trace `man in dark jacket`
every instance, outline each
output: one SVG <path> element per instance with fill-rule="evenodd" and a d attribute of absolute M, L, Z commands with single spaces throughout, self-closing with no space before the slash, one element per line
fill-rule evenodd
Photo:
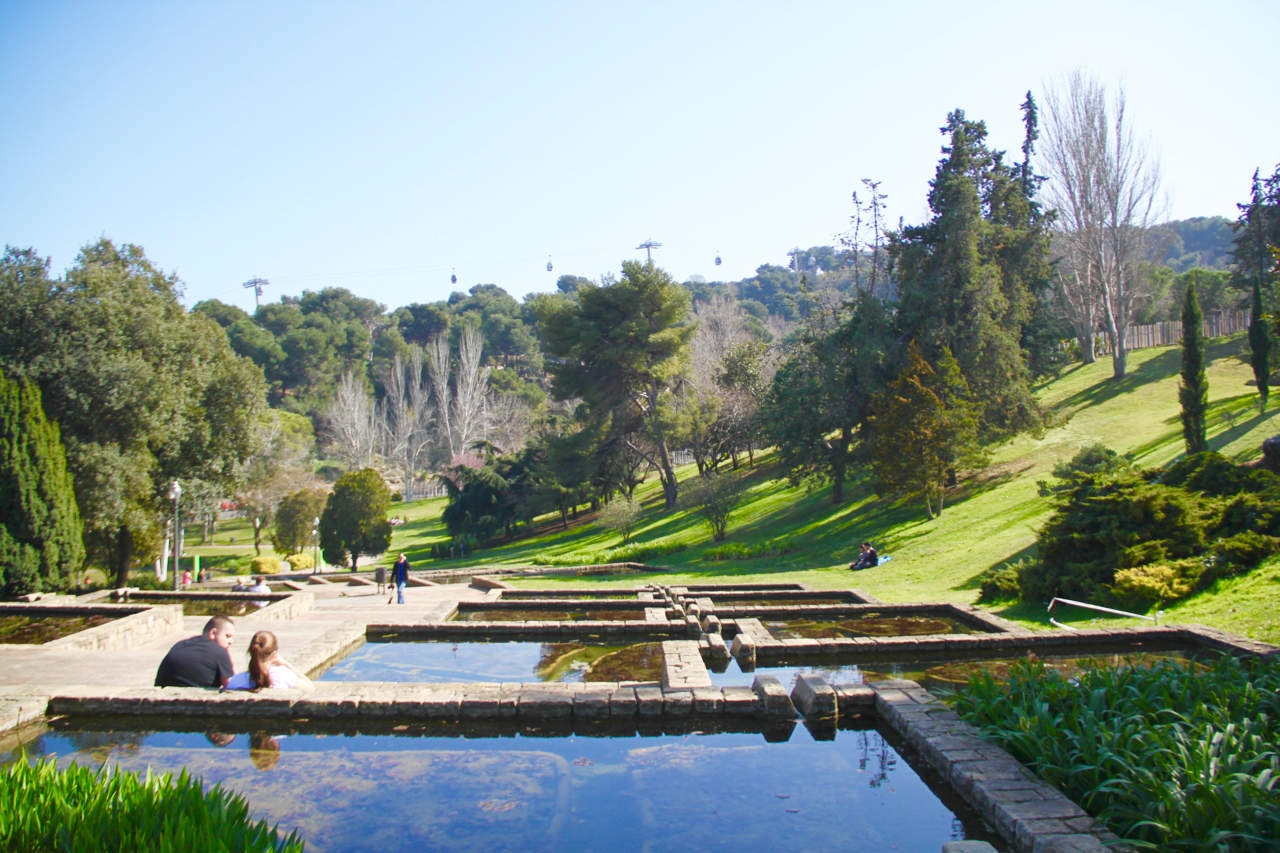
<path fill-rule="evenodd" d="M 180 641 L 171 648 L 158 667 L 154 682 L 155 686 L 224 687 L 235 671 L 228 651 L 234 635 L 234 624 L 230 618 L 215 614 L 205 625 L 201 635 Z"/>

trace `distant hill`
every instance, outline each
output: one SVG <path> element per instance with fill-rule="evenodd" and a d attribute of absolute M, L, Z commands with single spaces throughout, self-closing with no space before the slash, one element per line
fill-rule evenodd
<path fill-rule="evenodd" d="M 1153 260 L 1180 273 L 1195 268 L 1214 270 L 1227 270 L 1231 265 L 1231 254 L 1233 247 L 1233 236 L 1232 221 L 1222 216 L 1209 217 L 1198 217 L 1170 222 L 1151 229 L 1154 239 L 1155 256 Z"/>

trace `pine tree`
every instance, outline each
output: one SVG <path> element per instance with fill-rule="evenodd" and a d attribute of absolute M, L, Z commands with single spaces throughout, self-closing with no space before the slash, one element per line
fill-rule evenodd
<path fill-rule="evenodd" d="M 919 496 L 924 500 L 927 517 L 933 518 L 942 512 L 945 487 L 958 468 L 981 462 L 978 438 L 978 411 L 956 360 L 945 349 L 936 368 L 929 364 L 913 340 L 908 348 L 905 368 L 884 390 L 872 396 L 868 446 L 878 494 L 892 497 Z"/>
<path fill-rule="evenodd" d="M 1037 182 L 1022 166 L 1004 164 L 1003 153 L 987 148 L 985 123 L 967 120 L 962 110 L 955 110 L 941 131 L 950 137 L 932 183 L 928 201 L 934 217 L 924 225 L 905 228 L 891 240 L 890 252 L 900 284 L 899 320 L 904 333 L 917 341 L 926 355 L 936 361 L 945 348 L 955 356 L 981 410 L 980 424 L 985 435 L 996 436 L 1036 425 L 1040 419 L 1021 346 L 1022 329 L 1030 318 L 1032 281 L 1043 276 L 1047 246 L 1042 218 L 1030 194 Z M 1031 151 L 1033 128 L 1028 127 L 1027 151 Z"/>
<path fill-rule="evenodd" d="M 1205 357 L 1203 333 L 1203 318 L 1194 280 L 1187 287 L 1182 314 L 1183 330 L 1181 384 L 1179 392 L 1184 438 L 1188 455 L 1208 450 L 1206 435 L 1206 413 L 1208 405 L 1208 384 L 1205 372 Z"/>
<path fill-rule="evenodd" d="M 9 597 L 61 586 L 73 578 L 84 563 L 83 530 L 58 426 L 46 419 L 39 390 L 24 379 L 12 380 L 0 368 L 0 591 Z"/>

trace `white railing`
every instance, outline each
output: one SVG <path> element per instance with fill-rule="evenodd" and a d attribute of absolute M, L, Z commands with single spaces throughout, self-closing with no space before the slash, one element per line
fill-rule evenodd
<path fill-rule="evenodd" d="M 1148 616 L 1064 598 L 1054 597 L 1046 608 L 1051 613 L 1054 606 L 1059 603 L 1093 610 L 1114 615 L 1148 620 L 1158 624 L 1158 619 L 1163 611 L 1157 611 L 1156 616 Z M 1048 622 L 1057 627 L 1072 630 L 1078 630 L 1071 626 L 1063 624 L 1050 617 Z"/>

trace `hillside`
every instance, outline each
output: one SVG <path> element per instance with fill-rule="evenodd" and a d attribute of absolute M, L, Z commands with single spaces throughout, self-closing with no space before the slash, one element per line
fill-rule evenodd
<path fill-rule="evenodd" d="M 731 520 L 727 544 L 746 548 L 782 538 L 795 548 L 779 555 L 712 561 L 705 556 L 714 546 L 702 522 L 686 512 L 662 513 L 656 480 L 637 490 L 647 506 L 643 522 L 632 538 L 633 547 L 686 545 L 684 550 L 639 559 L 668 568 L 663 581 L 723 579 L 801 581 L 820 588 L 855 587 L 892 602 L 938 600 L 971 603 L 978 597 L 977 577 L 988 568 L 1025 557 L 1050 509 L 1038 495 L 1035 481 L 1049 477 L 1052 467 L 1085 445 L 1099 441 L 1148 467 L 1166 464 L 1183 453 L 1177 390 L 1180 350 L 1174 347 L 1137 351 L 1130 356 L 1130 376 L 1118 382 L 1111 378 L 1110 361 L 1075 367 L 1037 389 L 1038 398 L 1050 413 L 1051 426 L 1040 436 L 1023 435 L 995 449 L 990 467 L 962 479 L 939 520 L 927 521 L 919 508 L 877 499 L 864 478 L 856 482 L 847 505 L 832 507 L 827 487 L 793 486 L 779 476 L 769 457 L 737 472 L 749 487 L 748 496 Z M 470 565 L 519 566 L 550 562 L 565 564 L 629 559 L 633 551 L 617 548 L 619 536 L 582 516 L 562 531 L 557 519 L 540 519 L 536 533 L 480 552 L 474 558 L 440 561 L 426 559 L 431 544 L 448 540 L 438 517 L 442 499 L 403 505 L 409 523 L 397 529 L 392 552 L 407 551 L 419 568 Z M 1257 459 L 1262 439 L 1280 431 L 1276 408 L 1258 414 L 1243 335 L 1209 344 L 1210 438 L 1211 448 L 1241 462 Z M 1270 609 L 1280 576 L 1280 561 L 1276 561 L 1168 611 L 1163 621 L 1193 621 L 1279 642 L 1280 625 Z M 846 570 L 863 538 L 873 540 L 890 561 L 854 575 Z M 1041 608 L 1022 607 L 1004 610 L 1002 615 L 1032 626 L 1046 625 Z M 539 580 L 538 584 L 583 582 Z M 1094 623 L 1081 612 L 1079 624 Z M 630 586 L 634 578 L 610 582 Z M 697 475 L 689 465 L 682 477 Z"/>

